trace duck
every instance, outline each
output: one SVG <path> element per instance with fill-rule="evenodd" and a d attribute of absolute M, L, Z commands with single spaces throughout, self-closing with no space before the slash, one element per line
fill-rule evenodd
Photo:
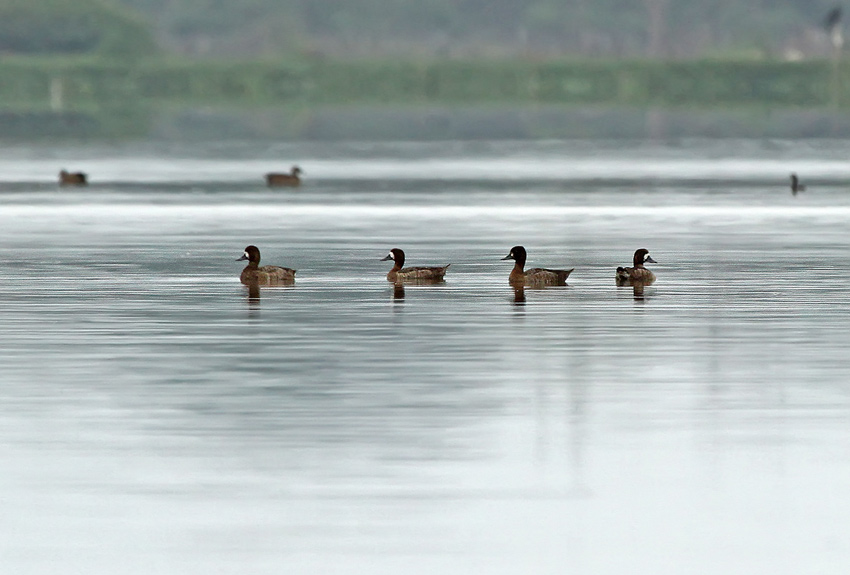
<path fill-rule="evenodd" d="M 259 267 L 260 257 L 260 251 L 256 246 L 250 245 L 245 248 L 243 255 L 235 261 L 242 261 L 246 260 L 250 263 L 241 271 L 240 280 L 244 285 L 276 285 L 289 283 L 293 283 L 295 279 L 296 270 L 284 267 L 274 266 L 270 265 Z"/>
<path fill-rule="evenodd" d="M 303 171 L 297 166 L 292 166 L 290 173 L 278 173 L 272 172 L 265 175 L 266 182 L 268 187 L 295 187 L 300 186 L 301 182 L 300 175 Z"/>
<path fill-rule="evenodd" d="M 622 286 L 639 284 L 642 285 L 651 285 L 656 279 L 655 274 L 644 266 L 645 263 L 657 263 L 649 254 L 648 249 L 642 248 L 634 252 L 633 261 L 633 267 L 618 267 L 616 271 L 616 284 Z"/>
<path fill-rule="evenodd" d="M 394 265 L 386 277 L 389 282 L 434 283 L 444 282 L 444 276 L 450 264 L 440 267 L 414 267 L 402 268 L 405 260 L 405 255 L 404 251 L 398 248 L 394 248 L 380 261 L 394 261 Z"/>
<path fill-rule="evenodd" d="M 526 249 L 522 246 L 514 246 L 506 257 L 501 260 L 515 260 L 515 265 L 509 276 L 509 283 L 512 285 L 541 287 L 543 286 L 566 285 L 566 281 L 569 276 L 574 270 L 574 268 L 567 270 L 560 270 L 541 268 L 534 268 L 527 270 L 523 270 L 527 257 Z"/>
<path fill-rule="evenodd" d="M 64 169 L 59 172 L 59 184 L 62 186 L 76 185 L 74 186 L 83 186 L 87 185 L 87 174 L 80 172 L 75 172 L 71 173 Z"/>
<path fill-rule="evenodd" d="M 796 173 L 791 173 L 790 176 L 791 187 L 792 195 L 796 195 L 799 192 L 806 190 L 806 186 L 799 183 L 798 177 Z"/>

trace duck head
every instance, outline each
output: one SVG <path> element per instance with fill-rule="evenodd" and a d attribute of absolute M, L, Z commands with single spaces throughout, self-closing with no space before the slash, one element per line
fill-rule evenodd
<path fill-rule="evenodd" d="M 258 264 L 260 260 L 260 251 L 256 246 L 250 245 L 245 248 L 244 252 L 241 257 L 235 261 L 242 261 L 247 260 L 251 263 L 255 263 Z"/>
<path fill-rule="evenodd" d="M 651 258 L 647 249 L 641 248 L 636 251 L 634 255 L 633 262 L 635 267 L 641 266 L 645 263 L 658 263 L 653 259 Z"/>
<path fill-rule="evenodd" d="M 510 251 L 508 255 L 501 259 L 504 260 L 515 260 L 518 264 L 522 266 L 525 262 L 527 257 L 527 252 L 523 246 L 514 246 Z"/>
<path fill-rule="evenodd" d="M 405 255 L 403 250 L 396 248 L 392 248 L 388 254 L 388 255 L 381 259 L 381 261 L 394 261 L 397 267 L 402 267 L 405 259 Z"/>

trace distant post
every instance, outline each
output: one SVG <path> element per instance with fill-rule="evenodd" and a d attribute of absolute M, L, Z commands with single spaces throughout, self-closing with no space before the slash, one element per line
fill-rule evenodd
<path fill-rule="evenodd" d="M 62 78 L 58 77 L 53 77 L 50 82 L 49 89 L 49 93 L 50 107 L 53 112 L 60 112 L 64 107 L 64 86 Z"/>
<path fill-rule="evenodd" d="M 832 62 L 832 76 L 831 80 L 832 102 L 833 107 L 838 108 L 841 102 L 841 91 L 840 64 L 844 41 L 843 37 L 842 16 L 842 10 L 839 5 L 830 11 L 824 21 L 824 26 L 833 49 Z"/>
<path fill-rule="evenodd" d="M 666 16 L 668 5 L 668 0 L 644 0 L 644 4 L 647 11 L 648 19 L 648 35 L 647 55 L 652 58 L 659 58 L 665 56 L 665 48 Z"/>

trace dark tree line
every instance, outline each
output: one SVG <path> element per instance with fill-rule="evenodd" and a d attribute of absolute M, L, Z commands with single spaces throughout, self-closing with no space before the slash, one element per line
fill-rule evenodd
<path fill-rule="evenodd" d="M 666 57 L 675 58 L 724 56 L 771 57 L 802 57 L 828 54 L 831 36 L 843 25 L 833 0 L 534 0 L 0 0 L 0 51 L 7 53 L 150 51 L 155 42 L 167 51 L 195 55 L 249 57 L 294 54 L 335 57 L 464 56 Z M 828 24 L 831 14 L 838 14 L 838 20 Z"/>
<path fill-rule="evenodd" d="M 123 5 L 102 0 L 0 0 L 0 52 L 7 54 L 49 54 L 62 53 L 69 54 L 98 53 L 123 56 L 153 53 L 156 45 L 150 25 L 139 14 Z"/>

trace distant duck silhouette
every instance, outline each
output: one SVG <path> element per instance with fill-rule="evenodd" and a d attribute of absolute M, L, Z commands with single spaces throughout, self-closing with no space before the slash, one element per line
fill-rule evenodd
<path fill-rule="evenodd" d="M 75 172 L 71 173 L 63 169 L 59 174 L 59 184 L 62 186 L 83 186 L 87 185 L 87 174 L 80 172 Z"/>
<path fill-rule="evenodd" d="M 797 195 L 798 192 L 806 191 L 806 186 L 799 183 L 798 177 L 795 172 L 790 175 L 790 179 L 792 195 Z"/>
<path fill-rule="evenodd" d="M 276 266 L 259 266 L 260 258 L 260 251 L 256 246 L 250 245 L 245 248 L 243 255 L 235 261 L 242 261 L 246 260 L 250 263 L 242 270 L 240 277 L 241 282 L 249 287 L 259 285 L 284 285 L 294 283 L 295 279 L 296 270 L 288 268 Z"/>
<path fill-rule="evenodd" d="M 618 267 L 616 270 L 616 282 L 618 286 L 640 285 L 644 286 L 652 284 L 656 279 L 652 271 L 645 268 L 644 263 L 658 263 L 651 258 L 647 249 L 642 248 L 637 250 L 634 254 L 633 259 L 633 267 Z"/>
<path fill-rule="evenodd" d="M 501 260 L 507 260 L 512 259 L 516 262 L 509 276 L 509 283 L 514 286 L 521 286 L 538 287 L 560 285 L 566 285 L 566 281 L 568 277 L 574 269 L 564 270 L 560 270 L 541 268 L 533 268 L 528 270 L 524 270 L 524 266 L 527 258 L 527 252 L 523 246 L 515 246 L 510 251 L 508 255 Z"/>
<path fill-rule="evenodd" d="M 301 182 L 300 174 L 303 173 L 299 166 L 293 166 L 290 173 L 267 173 L 265 176 L 266 182 L 268 187 L 295 187 L 300 186 Z"/>
<path fill-rule="evenodd" d="M 397 283 L 404 282 L 411 284 L 421 283 L 419 284 L 439 283 L 444 281 L 444 276 L 448 268 L 451 264 L 445 266 L 427 267 L 414 267 L 402 268 L 405 261 L 405 255 L 402 249 L 394 248 L 380 261 L 394 261 L 394 265 L 386 277 L 388 281 Z"/>

